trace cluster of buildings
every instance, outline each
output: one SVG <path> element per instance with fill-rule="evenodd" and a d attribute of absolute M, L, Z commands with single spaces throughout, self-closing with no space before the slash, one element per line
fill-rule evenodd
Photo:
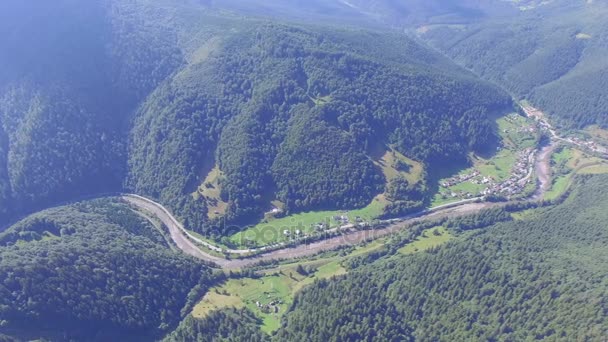
<path fill-rule="evenodd" d="M 355 217 L 355 224 L 351 223 L 351 221 L 348 216 L 344 215 L 336 215 L 331 218 L 336 222 L 338 227 L 343 228 L 351 228 L 359 226 L 367 226 L 370 224 L 363 219 L 363 218 L 359 216 Z M 320 232 L 326 231 L 330 229 L 331 225 L 329 220 L 322 222 L 314 223 L 310 225 L 313 231 Z M 282 234 L 286 237 L 298 238 L 302 238 L 307 236 L 303 231 L 298 229 L 294 230 L 285 229 Z"/>
<path fill-rule="evenodd" d="M 441 185 L 445 188 L 449 188 L 456 185 L 472 179 L 476 177 L 480 176 L 480 172 L 478 170 L 474 170 L 473 172 L 467 174 L 459 175 L 453 177 L 448 179 L 441 183 Z"/>
<path fill-rule="evenodd" d="M 525 125 L 518 127 L 517 132 L 522 133 L 529 133 L 533 134 L 537 132 L 538 131 L 538 127 L 534 122 L 533 124 Z M 523 119 L 516 114 L 511 114 L 513 115 L 506 116 L 505 119 L 507 122 L 518 125 L 521 125 L 521 123 L 516 121 Z M 509 131 L 505 129 L 504 133 L 509 133 Z M 544 121 L 541 121 L 541 127 L 544 122 Z"/>
<path fill-rule="evenodd" d="M 592 151 L 593 152 L 603 154 L 608 154 L 608 149 L 592 140 L 584 140 L 577 137 L 569 137 L 564 139 L 566 142 L 577 145 L 578 146 L 586 148 Z"/>
<path fill-rule="evenodd" d="M 258 301 L 256 301 L 256 307 L 257 307 L 263 312 L 268 314 L 269 313 L 278 313 L 280 309 L 279 304 L 282 304 L 282 301 L 278 300 L 279 301 L 272 301 L 268 304 L 263 304 Z"/>
<path fill-rule="evenodd" d="M 529 148 L 519 152 L 517 160 L 511 171 L 511 176 L 506 180 L 501 182 L 497 182 L 494 177 L 482 176 L 478 170 L 465 174 L 453 177 L 441 183 L 442 187 L 449 188 L 461 183 L 468 181 L 474 184 L 487 186 L 477 194 L 462 191 L 458 192 L 451 192 L 450 195 L 453 198 L 472 198 L 475 196 L 505 196 L 509 197 L 521 193 L 532 178 L 533 173 L 534 149 Z"/>
<path fill-rule="evenodd" d="M 297 237 L 299 237 L 303 235 L 303 232 L 300 230 L 299 229 L 292 232 L 291 230 L 287 230 L 287 229 L 283 231 L 283 234 L 288 237 L 293 235 Z"/>
<path fill-rule="evenodd" d="M 485 190 L 480 193 L 480 195 L 487 196 L 494 195 L 510 197 L 521 193 L 532 178 L 533 172 L 534 150 L 530 148 L 519 153 L 517 162 L 512 169 L 510 178 L 502 182 L 496 184 L 492 184 Z"/>
<path fill-rule="evenodd" d="M 334 221 L 336 221 L 340 223 L 340 225 L 346 225 L 350 223 L 350 222 L 349 218 L 345 215 L 337 215 L 333 217 Z"/>

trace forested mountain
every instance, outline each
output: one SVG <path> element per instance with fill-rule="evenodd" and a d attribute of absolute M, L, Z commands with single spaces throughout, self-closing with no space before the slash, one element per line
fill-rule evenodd
<path fill-rule="evenodd" d="M 430 222 L 417 223 L 374 242 L 328 251 L 291 264 L 263 258 L 298 255 L 294 248 L 259 257 L 265 264 L 233 271 L 243 260 L 226 261 L 224 270 L 216 270 L 176 248 L 163 224 L 114 197 L 116 192 L 137 193 L 164 204 L 189 229 L 232 245 L 231 235 L 268 214 L 370 208 L 379 198 L 386 202 L 383 216 L 397 216 L 430 203 L 431 176 L 452 171 L 470 156 L 494 154 L 498 132 L 507 133 L 496 117 L 513 110 L 513 99 L 526 99 L 549 113 L 552 120 L 571 129 L 597 124 L 608 128 L 608 5 L 606 0 L 132 0 L 0 0 L 0 341 L 42 340 L 61 341 L 219 341 L 349 341 L 353 340 L 420 341 L 600 341 L 608 336 L 608 228 L 608 176 L 575 175 L 556 178 L 552 190 L 572 180 L 571 194 L 561 203 L 525 203 L 527 210 L 514 213 L 498 206 L 469 217 L 445 220 L 446 245 L 407 255 L 399 250 Z M 534 155 L 531 149 L 484 163 L 516 165 L 527 172 Z M 587 153 L 561 148 L 559 167 L 585 160 L 603 171 L 599 156 L 569 159 L 566 154 Z M 251 280 L 259 295 L 273 304 L 256 302 L 256 296 L 234 296 Z M 429 217 L 476 208 L 487 204 L 467 203 L 465 207 L 436 209 Z M 235 304 L 205 307 L 208 294 Z M 530 147 L 541 139 L 536 126 L 512 126 L 534 134 Z M 261 289 L 266 283 L 282 300 Z"/>
<path fill-rule="evenodd" d="M 167 238 L 143 217 L 131 211 L 125 204 L 112 200 L 96 200 L 40 212 L 18 223 L 0 235 L 0 333 L 26 340 L 43 337 L 52 340 L 103 340 L 157 338 L 181 320 L 181 310 L 204 291 L 207 285 L 213 278 L 209 269 L 193 259 L 171 249 Z"/>
<path fill-rule="evenodd" d="M 21 1 L 3 1 L 0 5 L 0 46 L 0 195 L 0 225 L 6 225 L 8 218 L 85 194 L 120 190 L 126 164 L 125 137 L 130 114 L 144 94 L 148 93 L 180 63 L 179 54 L 169 42 L 173 36 L 165 26 L 147 24 L 157 19 L 157 13 L 143 13 L 129 2 L 88 2 L 61 0 L 56 2 L 35 4 Z"/>
<path fill-rule="evenodd" d="M 289 211 L 317 208 L 350 208 L 366 205 L 381 190 L 383 179 L 366 153 L 372 144 L 394 145 L 405 154 L 427 163 L 444 158 L 464 158 L 469 148 L 480 147 L 472 141 L 492 139 L 482 127 L 489 127 L 487 112 L 511 106 L 509 98 L 496 88 L 479 82 L 464 72 L 448 65 L 444 59 L 403 37 L 373 33 L 340 31 L 325 32 L 282 25 L 261 23 L 233 35 L 207 42 L 205 60 L 187 66 L 150 96 L 137 115 L 130 145 L 130 172 L 127 184 L 138 192 L 160 198 L 169 204 L 184 201 L 184 191 L 194 192 L 201 185 L 214 160 L 225 176 L 221 185 L 221 200 L 228 203 L 226 216 L 231 222 L 249 218 L 269 207 L 269 199 L 277 198 L 285 203 Z M 483 109 L 474 120 L 464 119 L 469 111 L 479 106 Z M 199 202 L 183 206 L 201 212 L 204 199 L 199 197 Z M 187 212 L 179 212 L 189 221 L 197 216 Z M 190 221 L 190 226 L 199 227 L 204 222 Z M 167 124 L 172 124 L 175 129 L 167 130 Z"/>
<path fill-rule="evenodd" d="M 566 202 L 556 207 L 543 209 L 515 221 L 500 223 L 477 232 L 467 238 L 429 252 L 409 256 L 395 255 L 358 268 L 338 280 L 322 281 L 303 291 L 284 320 L 284 328 L 275 336 L 276 340 L 367 340 L 382 336 L 389 340 L 406 340 L 412 337 L 416 340 L 427 341 L 497 340 L 514 341 L 534 340 L 571 341 L 583 340 L 600 341 L 608 335 L 608 280 L 604 271 L 608 258 L 608 230 L 605 223 L 608 218 L 605 209 L 608 204 L 607 176 L 586 177 Z"/>
<path fill-rule="evenodd" d="M 514 3 L 507 0 L 488 0 L 484 1 L 468 0 L 313 0 L 309 1 L 291 0 L 274 1 L 254 0 L 206 0 L 202 3 L 211 8 L 225 8 L 244 13 L 267 17 L 288 19 L 308 22 L 345 23 L 359 26 L 382 27 L 398 27 L 435 22 L 466 23 L 478 21 L 486 17 L 498 14 L 503 15 L 513 14 L 518 11 Z M 525 6 L 524 2 L 519 1 L 521 6 Z"/>
<path fill-rule="evenodd" d="M 527 99 L 552 115 L 556 123 L 568 128 L 579 128 L 594 124 L 608 126 L 606 107 L 608 102 L 604 89 L 607 83 L 608 63 L 604 57 L 608 50 L 608 27 L 605 19 L 608 14 L 608 3 L 604 0 L 555 0 L 549 1 L 531 0 L 519 1 L 497 0 L 480 1 L 458 0 L 347 0 L 301 2 L 296 0 L 271 2 L 255 0 L 237 1 L 209 1 L 205 3 L 210 7 L 228 8 L 250 14 L 267 17 L 288 18 L 294 20 L 405 29 L 413 36 L 418 36 L 457 62 L 484 78 L 503 86 L 519 99 Z"/>
<path fill-rule="evenodd" d="M 608 98 L 604 90 L 608 84 L 608 61 L 605 57 L 608 50 L 608 24 L 605 19 L 608 14 L 608 4 L 604 1 L 555 1 L 541 6 L 533 7 L 516 15 L 505 18 L 495 17 L 468 25 L 426 25 L 417 28 L 422 38 L 430 42 L 450 57 L 483 77 L 502 85 L 518 97 L 530 99 L 533 104 L 552 114 L 558 123 L 567 127 L 583 127 L 593 124 L 608 126 Z"/>
<path fill-rule="evenodd" d="M 31 15 L 28 6 L 16 1 L 3 2 L 4 28 L 10 32 L 2 42 L 12 53 L 3 53 L 0 89 L 0 162 L 0 205 L 5 213 L 0 221 L 6 223 L 9 217 L 86 194 L 124 190 L 144 194 L 169 205 L 190 228 L 204 231 L 224 218 L 230 223 L 254 223 L 275 199 L 283 202 L 288 213 L 317 208 L 330 209 L 363 207 L 384 190 L 385 179 L 373 163 L 369 150 L 390 147 L 433 168 L 434 161 L 463 160 L 469 151 L 482 148 L 494 138 L 487 114 L 511 107 L 511 99 L 495 86 L 485 83 L 414 40 L 395 33 L 273 23 L 264 20 L 239 18 L 192 3 L 111 0 L 91 3 L 64 0 L 55 5 L 37 7 Z M 31 23 L 20 20 L 22 16 L 33 17 Z"/>

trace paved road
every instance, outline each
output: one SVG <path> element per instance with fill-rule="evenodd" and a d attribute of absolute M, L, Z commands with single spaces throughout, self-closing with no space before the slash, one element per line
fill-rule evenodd
<path fill-rule="evenodd" d="M 123 194 L 122 198 L 129 203 L 142 210 L 149 212 L 161 220 L 168 229 L 171 237 L 178 248 L 187 254 L 206 261 L 214 263 L 225 269 L 236 269 L 248 266 L 264 261 L 290 259 L 312 255 L 322 251 L 330 250 L 345 245 L 354 245 L 364 241 L 373 239 L 393 233 L 417 221 L 436 219 L 447 216 L 454 217 L 462 216 L 477 212 L 483 209 L 498 205 L 494 203 L 476 203 L 474 199 L 466 200 L 444 205 L 401 219 L 395 219 L 384 221 L 391 224 L 386 228 L 358 231 L 343 227 L 344 232 L 340 235 L 308 244 L 304 244 L 294 247 L 277 249 L 254 257 L 243 259 L 226 259 L 201 250 L 195 243 L 199 243 L 217 252 L 223 251 L 222 249 L 197 238 L 185 230 L 181 223 L 165 208 L 161 204 L 141 196 L 133 194 Z M 226 250 L 232 254 L 245 254 L 257 250 Z M 266 250 L 265 246 L 260 251 Z"/>
<path fill-rule="evenodd" d="M 161 205 L 151 200 L 141 196 L 132 194 L 126 194 L 121 197 L 129 203 L 142 210 L 149 212 L 155 216 L 168 228 L 171 238 L 177 247 L 184 252 L 184 253 L 206 261 L 212 262 L 222 267 L 226 267 L 228 264 L 226 259 L 204 252 L 190 240 L 185 230 L 179 221 L 177 221 L 169 211 Z"/>
<path fill-rule="evenodd" d="M 184 253 L 215 264 L 224 269 L 236 269 L 250 266 L 263 261 L 290 259 L 313 255 L 320 252 L 330 250 L 345 245 L 353 245 L 393 233 L 404 228 L 417 221 L 430 220 L 448 216 L 453 217 L 463 216 L 478 212 L 483 209 L 504 205 L 504 203 L 479 203 L 480 198 L 468 199 L 439 206 L 399 219 L 385 220 L 390 225 L 384 228 L 359 231 L 355 230 L 348 226 L 342 227 L 343 233 L 338 236 L 307 244 L 291 247 L 280 247 L 286 244 L 279 244 L 277 249 L 264 253 L 268 248 L 234 250 L 230 249 L 224 250 L 189 233 L 177 219 L 162 205 L 145 197 L 133 194 L 123 194 L 122 198 L 129 203 L 153 214 L 162 221 L 169 230 L 171 237 L 175 243 Z M 530 200 L 532 201 L 540 199 L 550 186 L 550 156 L 557 143 L 553 141 L 551 144 L 542 148 L 538 154 L 535 165 L 537 176 L 539 180 L 539 188 Z M 243 255 L 258 252 L 263 253 L 254 257 L 242 259 L 226 259 L 201 250 L 197 245 L 201 245 L 215 252 L 226 252 L 233 255 Z"/>
<path fill-rule="evenodd" d="M 322 251 L 333 249 L 342 245 L 355 244 L 390 234 L 402 229 L 417 221 L 437 219 L 445 216 L 454 217 L 467 215 L 478 212 L 483 209 L 505 205 L 502 203 L 478 203 L 483 198 L 474 198 L 451 203 L 433 208 L 399 219 L 385 220 L 390 226 L 380 229 L 375 229 L 360 231 L 354 230 L 352 225 L 334 229 L 330 232 L 342 231 L 341 235 L 308 244 L 304 244 L 294 247 L 285 247 L 285 243 L 276 245 L 274 250 L 264 253 L 270 247 L 262 247 L 257 249 L 225 250 L 199 238 L 189 233 L 175 217 L 164 207 L 160 204 L 144 197 L 132 194 L 124 194 L 123 199 L 135 206 L 152 213 L 156 216 L 168 227 L 171 237 L 177 246 L 185 253 L 206 261 L 212 262 L 225 269 L 234 269 L 249 266 L 264 261 L 290 259 L 312 255 Z M 534 166 L 539 182 L 539 186 L 536 192 L 529 200 L 534 201 L 541 199 L 550 186 L 551 182 L 551 176 L 550 157 L 558 142 L 563 139 L 558 136 L 553 128 L 549 126 L 552 137 L 551 143 L 543 148 L 538 152 Z M 202 251 L 196 244 L 202 245 L 212 251 L 238 255 L 262 252 L 259 256 L 243 259 L 227 259 Z M 529 157 L 533 159 L 533 154 Z"/>

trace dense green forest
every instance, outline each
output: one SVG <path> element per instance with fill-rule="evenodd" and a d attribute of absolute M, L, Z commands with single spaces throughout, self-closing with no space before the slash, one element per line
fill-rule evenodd
<path fill-rule="evenodd" d="M 365 207 L 378 197 L 389 201 L 381 217 L 398 216 L 420 210 L 428 203 L 433 175 L 462 164 L 472 152 L 492 153 L 497 144 L 495 117 L 513 109 L 513 98 L 526 99 L 549 114 L 559 127 L 582 128 L 593 123 L 608 128 L 608 29 L 606 1 L 412 0 L 285 1 L 239 0 L 60 0 L 41 2 L 3 0 L 0 4 L 0 341 L 42 340 L 289 341 L 469 341 L 599 341 L 608 335 L 608 229 L 608 176 L 575 176 L 571 195 L 564 202 L 518 212 L 497 208 L 440 223 L 450 236 L 446 245 L 407 255 L 401 249 L 429 227 L 441 236 L 434 223 L 424 223 L 371 244 L 327 252 L 293 268 L 301 279 L 287 291 L 294 299 L 271 335 L 262 331 L 258 314 L 242 307 L 213 311 L 202 320 L 189 314 L 210 288 L 228 279 L 256 277 L 262 266 L 241 272 L 213 272 L 210 267 L 176 249 L 164 227 L 116 198 L 82 201 L 120 191 L 142 194 L 166 205 L 187 228 L 202 234 L 226 235 L 258 221 L 275 206 L 283 215 L 313 210 L 348 210 Z M 316 280 L 314 263 L 325 256 L 345 257 L 335 263 L 337 278 Z M 397 176 L 390 178 L 378 161 L 391 151 Z M 409 160 L 422 166 L 417 184 L 405 175 Z M 345 258 L 366 247 L 373 251 Z"/>
<path fill-rule="evenodd" d="M 463 160 L 470 149 L 479 149 L 495 138 L 486 112 L 510 107 L 511 100 L 495 87 L 477 81 L 464 71 L 453 68 L 442 58 L 403 37 L 365 33 L 342 31 L 322 33 L 313 28 L 307 29 L 281 25 L 261 23 L 240 34 L 224 38 L 221 47 L 209 53 L 204 62 L 188 66 L 149 98 L 136 119 L 129 156 L 128 186 L 137 192 L 160 198 L 173 206 L 193 230 L 205 227 L 205 215 L 196 215 L 192 210 L 200 213 L 205 199 L 183 195 L 202 183 L 210 161 L 214 159 L 224 175 L 221 185 L 221 199 L 229 204 L 225 217 L 232 222 L 250 221 L 268 208 L 272 199 L 282 200 L 289 212 L 317 208 L 336 209 L 366 206 L 376 194 L 382 193 L 384 181 L 380 172 L 374 168 L 368 154 L 373 145 L 394 145 L 405 154 L 431 165 L 438 160 Z M 387 58 L 380 59 L 376 54 L 364 51 L 387 51 Z M 429 56 L 440 68 L 431 67 L 423 56 Z M 408 56 L 399 62 L 399 56 Z"/>
<path fill-rule="evenodd" d="M 246 341 L 255 342 L 268 340 L 268 336 L 259 330 L 258 323 L 258 319 L 245 309 L 228 309 L 226 310 L 212 312 L 206 319 L 202 320 L 196 319 L 189 315 L 179 326 L 175 331 L 165 337 L 164 342 L 195 341 Z"/>
<path fill-rule="evenodd" d="M 10 218 L 87 194 L 120 190 L 126 170 L 125 130 L 131 113 L 143 96 L 147 94 L 180 63 L 179 54 L 169 42 L 174 38 L 166 27 L 147 24 L 162 15 L 157 13 L 146 15 L 136 6 L 129 2 L 79 2 L 64 0 L 33 6 L 27 2 L 9 0 L 0 4 L 1 27 L 0 78 L 0 196 L 0 225 L 6 225 Z M 138 26 L 146 29 L 134 29 Z"/>
<path fill-rule="evenodd" d="M 192 304 L 214 278 L 209 268 L 173 249 L 162 231 L 118 201 L 109 199 L 84 202 L 41 212 L 27 218 L 0 234 L 0 333 L 28 340 L 42 337 L 52 340 L 93 340 L 157 338 L 181 320 L 182 310 Z"/>
<path fill-rule="evenodd" d="M 224 224 L 256 223 L 274 199 L 283 202 L 288 213 L 314 209 L 350 209 L 367 205 L 374 196 L 384 191 L 386 180 L 372 161 L 371 151 L 391 147 L 431 168 L 438 162 L 462 161 L 471 150 L 479 150 L 495 139 L 488 113 L 512 107 L 508 94 L 454 65 L 451 61 L 401 34 L 382 31 L 367 31 L 269 22 L 265 20 L 237 18 L 190 3 L 112 0 L 90 3 L 62 0 L 56 5 L 36 8 L 34 26 L 19 20 L 29 8 L 13 0 L 2 4 L 8 19 L 1 24 L 12 33 L 0 42 L 14 49 L 12 54 L 3 54 L 0 83 L 0 162 L 0 202 L 3 212 L 0 224 L 6 224 L 11 218 L 80 196 L 123 190 L 150 196 L 169 206 L 188 227 L 203 233 Z M 205 179 L 216 168 L 221 174 L 216 184 Z M 68 59 L 58 57 L 70 50 Z M 64 13 L 75 14 L 64 21 Z"/>
<path fill-rule="evenodd" d="M 297 298 L 275 340 L 366 340 L 383 335 L 389 340 L 404 340 L 408 326 L 411 330 L 411 336 L 417 340 L 451 341 L 458 340 L 503 340 L 507 341 L 540 340 L 564 341 L 581 340 L 600 340 L 608 334 L 608 280 L 603 271 L 608 260 L 606 249 L 608 234 L 605 223 L 608 218 L 605 209 L 608 204 L 608 179 L 605 175 L 578 179 L 580 183 L 570 198 L 560 205 L 528 212 L 521 218 L 468 233 L 465 238 L 428 252 L 405 256 L 397 254 L 357 268 L 347 275 L 336 280 L 322 281 L 304 290 Z M 395 322 L 405 331 L 396 329 Z"/>
<path fill-rule="evenodd" d="M 278 17 L 310 22 L 340 23 L 357 26 L 403 28 L 446 54 L 450 58 L 481 76 L 504 87 L 517 97 L 532 100 L 533 104 L 552 114 L 556 122 L 567 128 L 582 127 L 592 124 L 608 126 L 605 109 L 608 101 L 603 90 L 606 86 L 608 65 L 605 56 L 608 49 L 606 16 L 608 12 L 608 4 L 603 0 L 587 1 L 555 0 L 551 1 L 531 0 L 512 1 L 504 0 L 471 1 L 467 0 L 409 0 L 405 1 L 385 0 L 358 0 L 321 2 L 317 1 L 304 2 L 293 0 L 271 5 L 259 0 L 241 1 L 218 1 L 208 0 L 208 6 L 226 8 L 266 17 Z"/>
<path fill-rule="evenodd" d="M 556 122 L 566 127 L 580 128 L 593 124 L 608 126 L 607 106 L 608 98 L 604 90 L 608 82 L 608 62 L 605 56 L 608 50 L 608 25 L 605 19 L 608 14 L 608 4 L 604 1 L 571 1 L 561 0 L 544 4 L 510 16 L 490 16 L 483 20 L 459 25 L 440 24 L 423 26 L 418 32 L 422 38 L 444 52 L 455 61 L 465 66 L 485 78 L 500 84 L 520 98 L 527 98 L 535 105 L 553 115 Z"/>

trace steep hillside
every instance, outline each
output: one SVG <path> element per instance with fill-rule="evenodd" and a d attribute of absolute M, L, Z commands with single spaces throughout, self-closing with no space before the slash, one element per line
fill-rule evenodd
<path fill-rule="evenodd" d="M 175 38 L 167 27 L 148 23 L 163 16 L 156 13 L 142 13 L 141 9 L 128 2 L 113 1 L 91 2 L 61 0 L 36 6 L 20 1 L 3 1 L 0 5 L 1 27 L 0 50 L 0 207 L 3 212 L 0 218 L 0 225 L 7 224 L 8 218 L 85 194 L 104 192 L 120 189 L 126 165 L 125 136 L 129 115 L 144 94 L 148 93 L 180 63 L 179 53 L 172 42 Z"/>
<path fill-rule="evenodd" d="M 0 235 L 0 332 L 20 339 L 29 340 L 43 337 L 50 340 L 108 340 L 157 337 L 181 320 L 181 310 L 188 304 L 189 294 L 195 286 L 202 292 L 212 277 L 210 271 L 199 262 L 171 249 L 167 239 L 159 229 L 121 203 L 113 200 L 80 203 L 38 213 L 16 224 Z"/>
<path fill-rule="evenodd" d="M 443 58 L 402 36 L 358 31 L 342 31 L 252 22 L 245 29 L 236 25 L 234 33 L 217 35 L 202 43 L 204 58 L 188 65 L 153 93 L 138 112 L 131 138 L 128 186 L 138 192 L 156 197 L 173 206 L 191 228 L 201 227 L 206 216 L 224 216 L 231 222 L 247 222 L 269 209 L 271 200 L 281 200 L 289 212 L 320 208 L 334 209 L 362 207 L 383 190 L 384 181 L 381 173 L 373 165 L 369 152 L 372 147 L 393 145 L 404 154 L 431 165 L 435 160 L 462 160 L 470 149 L 479 149 L 492 138 L 487 112 L 510 107 L 510 99 L 496 88 L 478 81 Z M 220 184 L 214 185 L 205 181 L 215 165 L 223 175 Z M 220 189 L 214 198 L 205 195 L 211 187 Z M 223 202 L 228 207 L 218 210 L 217 202 Z M 205 207 L 217 209 L 205 212 Z"/>
<path fill-rule="evenodd" d="M 608 125 L 608 116 L 606 110 L 608 98 L 604 90 L 607 83 L 608 62 L 605 57 L 608 50 L 606 15 L 608 15 L 608 4 L 604 1 L 557 1 L 541 6 L 532 6 L 518 15 L 505 19 L 493 18 L 470 25 L 453 26 L 445 25 L 418 27 L 418 34 L 452 58 L 483 77 L 502 85 L 520 98 L 526 98 L 553 115 L 558 124 L 569 127 L 584 127 L 591 124 Z"/>
<path fill-rule="evenodd" d="M 608 219 L 605 208 L 608 203 L 607 176 L 586 177 L 566 202 L 556 207 L 530 212 L 514 221 L 497 224 L 441 248 L 411 255 L 395 255 L 356 269 L 347 275 L 336 280 L 321 282 L 303 291 L 284 320 L 284 327 L 274 336 L 277 341 L 302 339 L 321 341 L 331 338 L 365 340 L 379 336 L 393 337 L 400 340 L 404 338 L 394 326 L 395 321 L 402 327 L 410 327 L 415 340 L 451 341 L 456 340 L 553 340 L 557 341 L 600 340 L 608 333 L 608 279 L 603 271 L 608 258 L 605 246 L 608 241 L 608 230 L 604 222 Z"/>
<path fill-rule="evenodd" d="M 394 33 L 271 23 L 213 11 L 196 3 L 111 0 L 89 3 L 61 0 L 57 5 L 32 9 L 15 1 L 3 2 L 4 27 L 11 33 L 0 42 L 14 53 L 1 55 L 0 112 L 0 203 L 4 213 L 0 225 L 15 216 L 87 194 L 126 190 L 148 195 L 168 205 L 191 228 L 204 232 L 224 219 L 235 224 L 257 222 L 273 201 L 282 202 L 286 212 L 364 207 L 385 188 L 386 179 L 375 165 L 371 151 L 393 149 L 432 168 L 435 161 L 462 160 L 470 150 L 479 150 L 494 138 L 487 113 L 511 107 L 510 98 L 497 88 L 481 81 L 413 40 Z"/>
<path fill-rule="evenodd" d="M 312 22 L 337 23 L 348 25 L 405 29 L 420 37 L 460 64 L 507 89 L 517 97 L 527 99 L 552 114 L 556 123 L 566 127 L 584 127 L 591 124 L 608 125 L 606 108 L 607 102 L 605 92 L 607 63 L 604 57 L 608 50 L 606 17 L 608 13 L 608 3 L 604 0 L 587 1 L 583 0 L 520 0 L 516 1 L 504 0 L 474 1 L 464 0 L 401 1 L 387 0 L 309 1 L 279 1 L 273 2 L 255 0 L 237 1 L 210 1 L 205 2 L 211 8 L 228 8 L 252 15 Z"/>

